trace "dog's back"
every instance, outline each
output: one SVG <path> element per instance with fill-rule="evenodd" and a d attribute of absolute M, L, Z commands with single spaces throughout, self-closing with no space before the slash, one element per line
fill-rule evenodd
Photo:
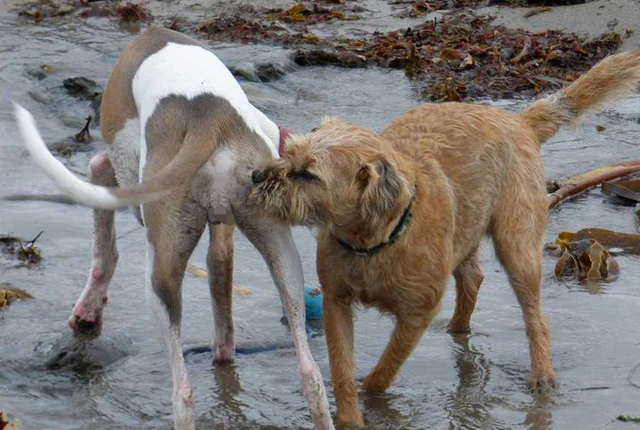
<path fill-rule="evenodd" d="M 635 90 L 640 83 L 640 51 L 612 56 L 604 60 L 571 85 L 549 97 L 539 100 L 522 112 L 511 113 L 489 106 L 458 103 L 426 104 L 412 109 L 395 119 L 382 133 L 382 137 L 393 145 L 396 150 L 415 160 L 436 160 L 452 187 L 456 205 L 456 241 L 474 248 L 484 234 L 489 233 L 496 218 L 510 215 L 504 202 L 516 199 L 531 200 L 525 204 L 536 209 L 540 218 L 546 218 L 546 195 L 543 167 L 539 152 L 540 146 L 556 132 L 561 125 L 575 122 L 586 113 Z M 456 263 L 472 249 L 457 249 Z"/>
<path fill-rule="evenodd" d="M 396 150 L 417 161 L 425 163 L 429 160 L 436 160 L 451 186 L 456 208 L 455 230 L 458 244 L 477 244 L 488 229 L 496 203 L 501 197 L 506 179 L 520 150 L 538 153 L 538 146 L 532 133 L 524 127 L 519 126 L 514 115 L 493 107 L 458 103 L 421 105 L 394 119 L 380 136 L 392 144 Z M 469 249 L 456 249 L 456 262 L 468 254 Z"/>

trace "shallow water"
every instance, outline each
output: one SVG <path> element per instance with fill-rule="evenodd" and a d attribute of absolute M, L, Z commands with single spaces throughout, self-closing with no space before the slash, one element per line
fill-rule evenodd
<path fill-rule="evenodd" d="M 480 255 L 485 278 L 469 336 L 451 337 L 444 328 L 452 313 L 454 295 L 451 287 L 444 300 L 443 310 L 404 367 L 396 383 L 382 396 L 361 395 L 361 404 L 370 429 L 400 429 L 625 428 L 613 419 L 620 414 L 640 415 L 639 371 L 631 373 L 640 362 L 640 257 L 617 256 L 622 275 L 615 282 L 585 287 L 575 282 L 558 282 L 551 277 L 556 258 L 544 255 L 543 306 L 551 324 L 554 364 L 561 386 L 555 395 L 536 399 L 524 391 L 529 368 L 528 349 L 520 310 L 488 243 Z M 129 356 L 104 369 L 86 373 L 44 370 L 44 362 L 55 341 L 68 330 L 66 321 L 86 279 L 89 266 L 92 226 L 90 209 L 37 202 L 1 202 L 0 229 L 29 239 L 44 230 L 38 242 L 45 258 L 39 268 L 31 270 L 2 267 L 1 280 L 29 290 L 36 299 L 16 303 L 0 314 L 0 407 L 21 420 L 23 429 L 150 429 L 171 427 L 171 381 L 166 360 L 143 300 L 144 235 L 131 213 L 116 214 L 121 259 L 110 290 L 110 302 L 105 312 L 104 334 L 125 334 L 136 346 Z M 73 100 L 58 90 L 64 78 L 84 75 L 104 86 L 116 57 L 132 36 L 105 19 L 46 21 L 36 26 L 5 12 L 0 19 L 0 186 L 2 195 L 17 192 L 49 193 L 57 190 L 26 156 L 15 136 L 11 101 L 18 101 L 32 111 L 46 141 L 53 142 L 78 132 L 89 109 L 88 103 Z M 295 69 L 282 49 L 222 44 L 210 46 L 228 66 L 265 61 L 284 62 L 291 71 L 284 78 L 271 83 L 243 83 L 252 101 L 274 120 L 298 132 L 310 129 L 324 115 L 334 115 L 381 130 L 392 118 L 418 102 L 412 86 L 399 71 L 320 68 Z M 190 356 L 186 362 L 194 388 L 199 428 L 242 429 L 310 428 L 306 405 L 300 392 L 293 347 L 238 357 L 233 365 L 212 365 L 209 355 Z M 640 153 L 640 97 L 635 96 L 600 115 L 590 117 L 578 132 L 563 131 L 542 148 L 548 179 L 556 179 L 611 162 L 637 158 Z M 251 288 L 249 297 L 233 296 L 238 346 L 290 342 L 289 332 L 282 324 L 280 302 L 261 257 L 241 235 L 237 233 L 234 283 Z M 561 230 L 599 227 L 635 232 L 632 209 L 607 202 L 597 190 L 554 209 L 549 218 L 548 242 Z M 183 336 L 185 347 L 209 344 L 213 332 L 207 281 L 189 274 L 185 275 Z M 393 323 L 371 311 L 360 312 L 356 327 L 357 378 L 362 379 L 378 360 Z M 295 229 L 295 239 L 302 256 L 307 284 L 316 285 L 314 239 L 306 229 Z M 316 336 L 309 342 L 328 385 L 330 380 L 325 338 Z M 56 71 L 40 82 L 24 70 L 45 62 Z M 72 156 L 67 163 L 81 175 L 98 144 L 93 151 Z M 190 263 L 205 268 L 206 243 L 200 244 Z M 509 108 L 521 108 L 522 103 L 506 101 L 499 104 Z M 596 123 L 607 128 L 602 134 L 595 131 Z"/>

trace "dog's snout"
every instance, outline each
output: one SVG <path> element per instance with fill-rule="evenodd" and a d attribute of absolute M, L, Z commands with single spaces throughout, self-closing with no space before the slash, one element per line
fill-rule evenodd
<path fill-rule="evenodd" d="M 258 184 L 265 181 L 267 178 L 268 174 L 266 170 L 263 170 L 257 169 L 253 171 L 251 176 L 253 184 Z"/>

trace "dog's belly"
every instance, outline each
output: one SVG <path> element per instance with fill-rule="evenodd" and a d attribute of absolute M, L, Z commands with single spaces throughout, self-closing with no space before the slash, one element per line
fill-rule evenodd
<path fill-rule="evenodd" d="M 238 190 L 238 183 L 235 172 L 237 164 L 235 154 L 230 150 L 226 148 L 222 148 L 217 150 L 211 160 L 202 167 L 192 182 L 190 192 L 192 198 L 207 210 L 207 215 L 209 222 L 222 223 L 230 225 L 234 223 L 231 207 L 231 201 Z"/>

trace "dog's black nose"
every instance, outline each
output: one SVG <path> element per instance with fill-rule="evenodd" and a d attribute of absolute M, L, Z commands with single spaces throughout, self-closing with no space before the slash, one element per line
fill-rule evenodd
<path fill-rule="evenodd" d="M 258 184 L 265 181 L 266 180 L 268 175 L 266 170 L 254 170 L 251 176 L 253 184 Z"/>

